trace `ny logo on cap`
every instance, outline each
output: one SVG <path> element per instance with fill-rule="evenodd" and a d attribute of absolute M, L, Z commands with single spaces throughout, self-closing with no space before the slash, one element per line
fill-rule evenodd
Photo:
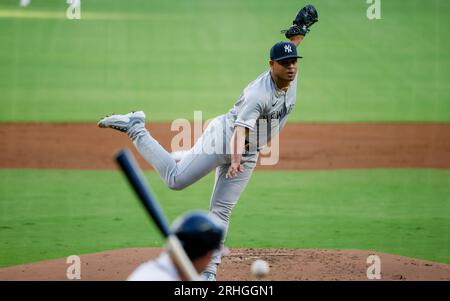
<path fill-rule="evenodd" d="M 291 45 L 285 45 L 284 48 L 285 52 L 291 53 L 292 51 Z"/>

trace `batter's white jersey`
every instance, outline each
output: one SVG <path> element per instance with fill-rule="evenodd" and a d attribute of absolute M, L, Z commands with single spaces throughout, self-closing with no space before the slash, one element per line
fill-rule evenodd
<path fill-rule="evenodd" d="M 144 263 L 141 265 L 128 277 L 127 281 L 181 281 L 177 271 L 170 257 L 167 252 L 163 252 L 157 259 Z"/>

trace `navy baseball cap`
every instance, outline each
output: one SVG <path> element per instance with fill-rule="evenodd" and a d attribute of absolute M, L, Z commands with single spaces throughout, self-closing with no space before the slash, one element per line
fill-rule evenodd
<path fill-rule="evenodd" d="M 220 249 L 220 244 L 225 232 L 225 228 L 219 220 L 215 216 L 211 215 L 207 212 L 199 211 L 192 211 L 177 219 L 172 226 L 172 230 L 180 241 L 189 258 L 193 260 L 197 259 L 205 255 L 210 251 Z"/>
<path fill-rule="evenodd" d="M 270 53 L 270 60 L 275 61 L 279 61 L 284 59 L 293 58 L 303 58 L 300 56 L 298 56 L 296 47 L 293 43 L 289 42 L 278 42 L 271 48 Z"/>

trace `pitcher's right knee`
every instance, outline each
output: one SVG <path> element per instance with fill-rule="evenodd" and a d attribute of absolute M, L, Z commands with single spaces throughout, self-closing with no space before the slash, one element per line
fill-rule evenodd
<path fill-rule="evenodd" d="M 177 180 L 176 176 L 172 178 L 165 181 L 166 186 L 172 190 L 178 191 L 183 189 L 192 184 L 185 181 Z"/>

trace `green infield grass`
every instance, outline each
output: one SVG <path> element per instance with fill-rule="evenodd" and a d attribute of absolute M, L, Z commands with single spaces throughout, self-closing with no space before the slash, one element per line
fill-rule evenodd
<path fill-rule="evenodd" d="M 226 243 L 227 247 L 253 247 L 347 249 L 371 250 L 436 261 L 450 263 L 450 172 L 435 170 L 382 169 L 378 170 L 285 172 L 256 171 L 232 215 L 229 235 Z M 0 267 L 113 249 L 133 247 L 162 247 L 163 239 L 143 210 L 122 175 L 117 171 L 0 170 Z M 182 213 L 192 209 L 208 209 L 213 176 L 209 176 L 182 191 L 170 191 L 154 172 L 146 172 L 151 185 L 170 221 Z"/>

